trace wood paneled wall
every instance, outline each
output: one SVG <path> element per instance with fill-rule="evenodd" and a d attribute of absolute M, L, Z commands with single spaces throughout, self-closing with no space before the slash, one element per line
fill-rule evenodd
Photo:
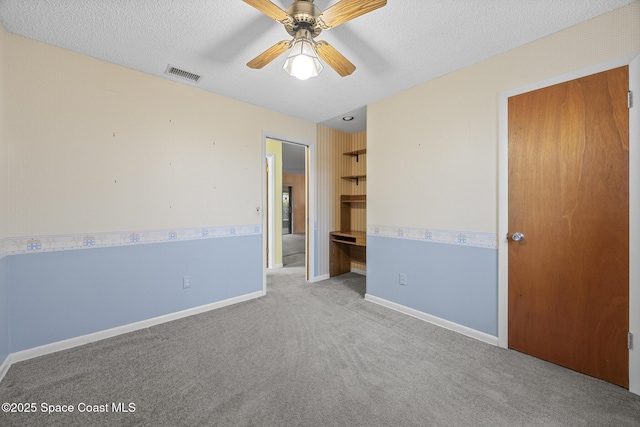
<path fill-rule="evenodd" d="M 354 134 L 349 134 L 333 129 L 318 125 L 318 190 L 320 207 L 322 207 L 321 197 L 330 203 L 332 215 L 327 223 L 330 229 L 326 231 L 328 240 L 328 233 L 339 229 L 340 219 L 340 196 L 348 194 L 355 195 L 367 194 L 366 178 L 357 182 L 343 179 L 342 176 L 361 175 L 366 175 L 366 154 L 360 155 L 358 159 L 354 157 L 344 155 L 345 152 L 366 148 L 366 132 Z M 351 217 L 352 230 L 366 231 L 366 204 L 353 204 Z M 366 270 L 366 264 L 352 261 L 352 269 Z M 329 182 L 322 182 L 321 171 L 325 172 L 328 176 Z M 327 240 L 327 246 L 322 248 L 318 244 L 318 250 L 329 252 Z M 329 184 L 330 188 L 322 188 Z M 321 161 L 330 163 L 320 163 Z"/>
<path fill-rule="evenodd" d="M 305 175 L 283 174 L 282 181 L 283 187 L 289 186 L 293 187 L 293 233 L 305 233 L 305 228 L 306 197 L 306 192 Z"/>

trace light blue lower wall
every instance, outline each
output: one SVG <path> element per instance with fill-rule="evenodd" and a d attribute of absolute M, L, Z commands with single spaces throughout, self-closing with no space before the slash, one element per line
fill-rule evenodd
<path fill-rule="evenodd" d="M 0 261 L 0 365 L 2 364 L 10 353 L 9 346 L 9 310 L 10 306 L 9 303 L 8 280 L 8 259 L 3 257 Z"/>
<path fill-rule="evenodd" d="M 208 304 L 262 290 L 262 235 L 244 236 L 66 251 L 9 256 L 4 260 L 9 262 L 8 277 L 8 295 L 11 306 L 9 317 L 10 332 L 8 352 L 12 353 L 31 348 L 183 310 Z M 183 276 L 189 276 L 191 287 L 183 290 Z"/>
<path fill-rule="evenodd" d="M 497 299 L 498 289 L 498 254 L 496 249 L 434 243 L 422 241 L 367 235 L 367 294 L 381 298 L 497 337 L 498 321 Z M 399 273 L 407 274 L 407 286 L 399 285 Z"/>

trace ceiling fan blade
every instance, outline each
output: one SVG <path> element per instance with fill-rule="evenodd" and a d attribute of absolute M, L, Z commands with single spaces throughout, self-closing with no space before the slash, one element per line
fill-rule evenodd
<path fill-rule="evenodd" d="M 341 76 L 344 77 L 350 75 L 355 71 L 356 67 L 332 46 L 325 41 L 318 41 L 316 44 L 316 50 L 318 55 Z"/>
<path fill-rule="evenodd" d="M 254 69 L 260 69 L 267 65 L 275 59 L 285 51 L 291 47 L 291 41 L 287 40 L 282 40 L 271 47 L 247 63 L 247 67 Z"/>
<path fill-rule="evenodd" d="M 384 6 L 388 3 L 386 0 L 342 0 L 325 10 L 318 18 L 320 25 L 323 29 L 333 28 L 346 22 Z"/>
<path fill-rule="evenodd" d="M 273 19 L 277 21 L 282 23 L 289 22 L 291 19 L 289 15 L 283 10 L 272 2 L 268 0 L 242 0 L 246 3 L 252 6 L 256 9 Z"/>

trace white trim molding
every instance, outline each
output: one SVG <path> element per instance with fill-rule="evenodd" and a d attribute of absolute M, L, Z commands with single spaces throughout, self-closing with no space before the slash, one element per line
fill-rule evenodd
<path fill-rule="evenodd" d="M 323 274 L 325 275 L 320 275 L 312 278 L 308 281 L 311 283 L 314 283 L 326 280 L 330 278 L 330 275 L 328 274 Z"/>
<path fill-rule="evenodd" d="M 266 160 L 267 180 L 266 184 L 268 189 L 265 193 L 267 196 L 266 204 L 267 208 L 265 213 L 266 217 L 265 221 L 266 227 L 267 248 L 268 252 L 266 268 L 274 268 L 275 260 L 275 189 L 275 155 L 272 153 L 266 153 Z"/>
<path fill-rule="evenodd" d="M 378 297 L 373 296 L 369 294 L 365 294 L 365 300 L 416 318 L 441 327 L 495 346 L 498 346 L 498 338 L 480 331 L 428 314 Z"/>
<path fill-rule="evenodd" d="M 629 331 L 636 336 L 636 348 L 629 350 L 629 391 L 640 396 L 640 348 L 638 344 L 640 335 L 640 264 L 632 260 L 640 259 L 640 104 L 637 100 L 640 98 L 640 51 L 616 59 L 505 91 L 499 94 L 499 156 L 498 167 L 499 181 L 498 204 L 498 313 L 498 346 L 508 349 L 508 254 L 506 237 L 508 232 L 508 98 L 514 96 L 612 69 L 629 65 L 630 90 L 634 92 L 636 105 L 630 109 L 629 124 L 630 128 L 629 141 L 629 176 L 630 184 L 629 188 L 630 248 L 629 256 L 630 262 L 629 297 Z"/>
<path fill-rule="evenodd" d="M 12 364 L 12 356 L 10 353 L 5 359 L 1 365 L 0 363 L 0 381 L 2 381 L 2 380 L 8 371 Z"/>
<path fill-rule="evenodd" d="M 640 53 L 629 63 L 629 71 L 630 89 L 634 95 L 634 106 L 630 109 L 629 158 L 629 178 L 630 182 L 629 193 L 630 242 L 629 255 L 630 262 L 629 289 L 629 300 L 630 304 L 629 317 L 629 330 L 635 337 L 634 347 L 629 351 L 629 391 L 640 396 L 640 264 L 636 261 L 640 259 L 640 130 Z"/>

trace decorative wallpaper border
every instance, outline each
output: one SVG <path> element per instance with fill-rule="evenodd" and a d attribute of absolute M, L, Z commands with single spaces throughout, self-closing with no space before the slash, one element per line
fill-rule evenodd
<path fill-rule="evenodd" d="M 489 233 L 449 230 L 439 230 L 437 229 L 389 226 L 368 225 L 367 230 L 367 235 L 400 239 L 415 240 L 433 243 L 448 244 L 463 246 L 498 249 L 498 241 L 497 234 Z"/>
<path fill-rule="evenodd" d="M 175 229 L 96 233 L 8 238 L 0 240 L 0 259 L 10 255 L 28 254 L 57 251 L 87 249 L 105 247 L 125 246 L 156 243 L 209 239 L 238 236 L 257 235 L 262 234 L 262 226 L 258 223 L 248 225 L 218 226 Z"/>

